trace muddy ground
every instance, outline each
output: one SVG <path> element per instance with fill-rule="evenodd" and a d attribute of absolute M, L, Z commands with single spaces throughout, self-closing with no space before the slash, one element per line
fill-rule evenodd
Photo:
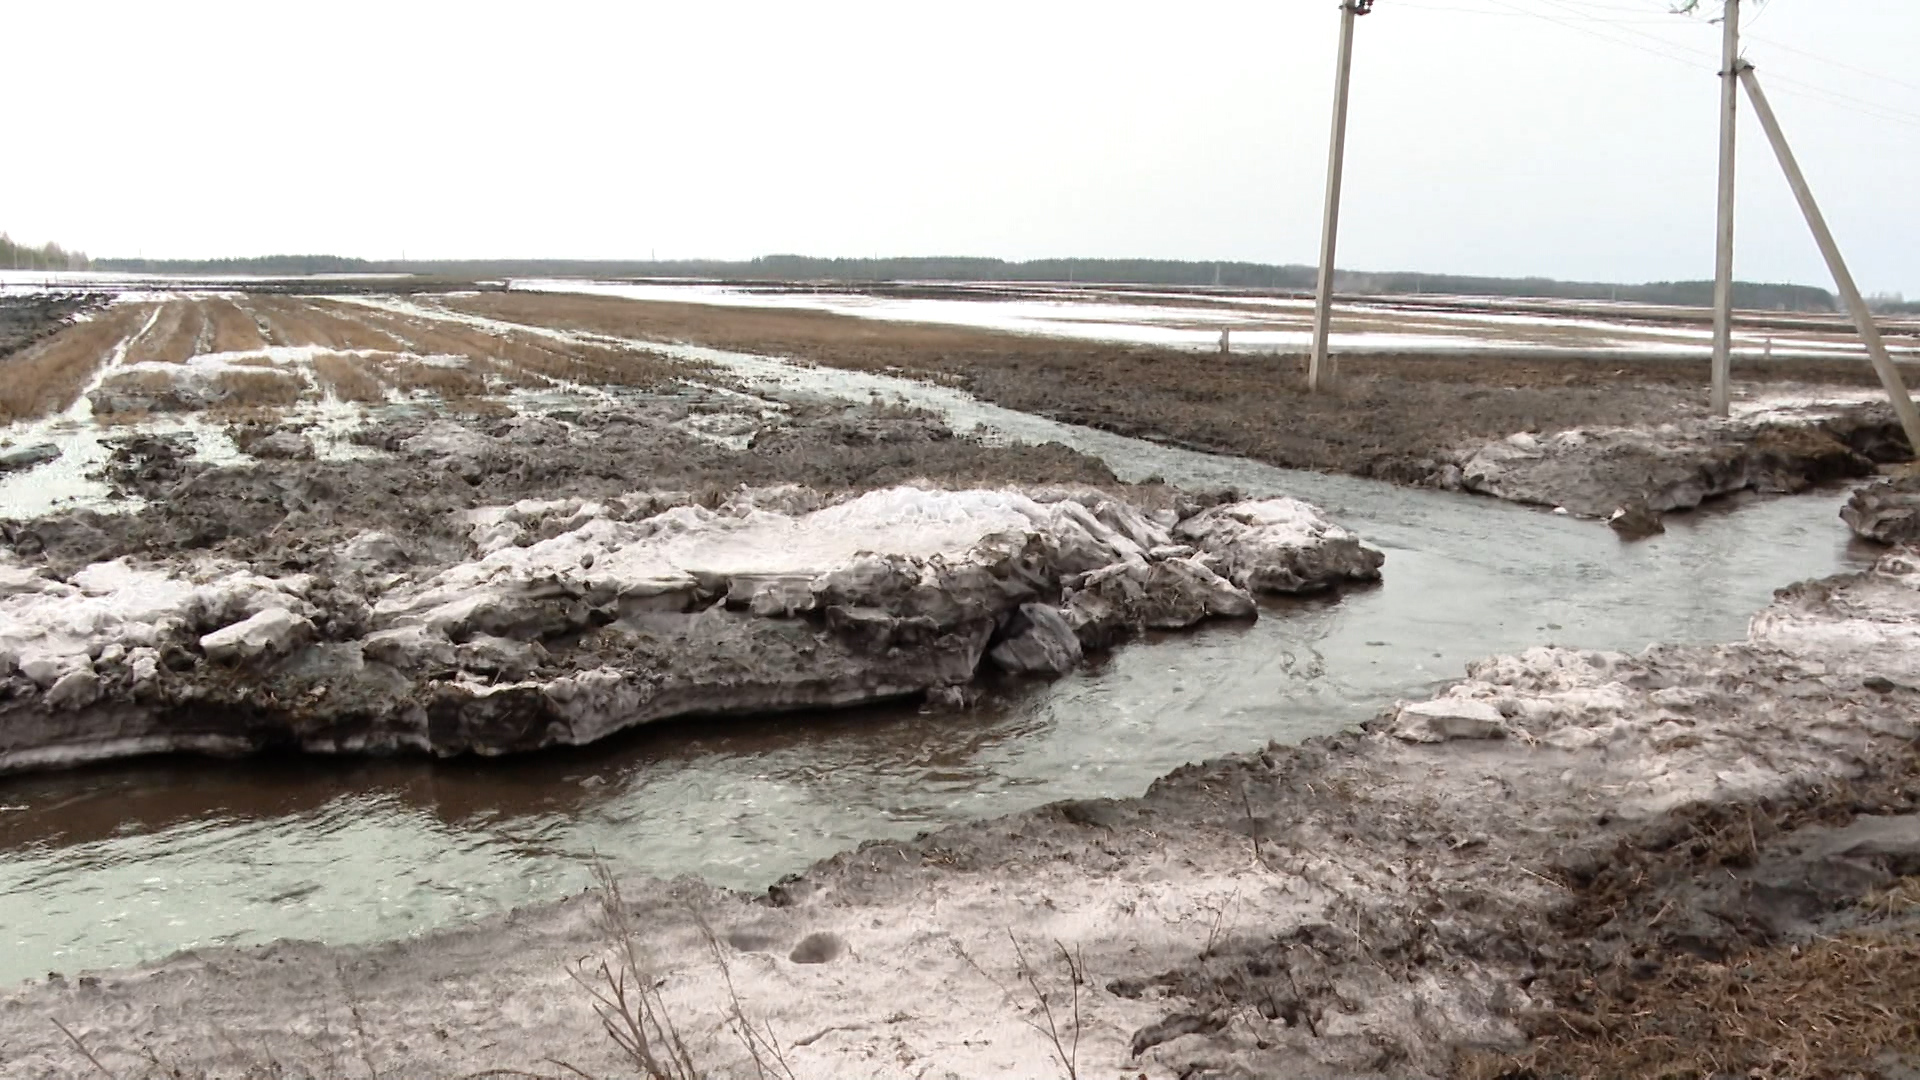
<path fill-rule="evenodd" d="M 687 882 L 627 882 L 620 903 L 584 896 L 413 940 L 340 950 L 298 943 L 189 953 L 140 972 L 54 977 L 0 999 L 0 1076 L 77 1076 L 94 1060 L 118 1077 L 605 1076 L 634 1074 L 594 1015 L 592 991 L 610 992 L 599 965 L 647 988 L 705 1076 L 763 1076 L 739 1030 L 750 1023 L 796 1077 L 1154 1077 L 1905 1077 L 1920 1063 L 1920 653 L 1920 564 L 1896 554 L 1874 571 L 1784 589 L 1742 644 L 1654 648 L 1637 656 L 1549 648 L 1486 661 L 1439 698 L 1392 709 L 1363 731 L 1182 767 L 1137 799 L 1077 801 L 846 852 L 750 898 Z"/>
<path fill-rule="evenodd" d="M 741 414 L 736 401 L 694 388 L 677 394 L 633 394 L 617 407 L 560 408 L 543 415 L 551 434 L 525 434 L 513 416 L 411 407 L 373 418 L 353 438 L 379 455 L 345 460 L 279 460 L 242 465 L 213 465 L 192 455 L 190 441 L 130 435 L 118 440 L 106 475 L 116 496 L 145 501 L 133 513 L 78 510 L 22 522 L 0 522 L 0 541 L 65 575 L 89 563 L 128 556 L 150 559 L 205 551 L 283 573 L 307 568 L 327 549 L 366 530 L 391 533 L 423 563 L 463 557 L 470 541 L 455 512 L 527 499 L 606 499 L 637 490 L 686 492 L 711 505 L 741 487 L 793 483 L 846 494 L 923 478 L 941 485 L 1081 483 L 1121 487 L 1103 462 L 1058 445 L 991 446 L 953 433 L 928 415 L 893 408 L 802 404 L 772 420 Z M 484 455 L 446 458 L 433 466 L 391 451 L 429 427 L 449 424 L 494 440 Z M 750 441 L 733 447 L 693 435 L 687 424 L 704 416 L 728 420 Z M 263 427 L 235 426 L 238 442 L 300 427 L 269 422 Z"/>
<path fill-rule="evenodd" d="M 1920 1065 L 1920 739 L 1914 566 L 1896 561 L 1883 572 L 1787 589 L 1747 643 L 1620 656 L 1544 649 L 1487 663 L 1430 709 L 1389 712 L 1366 731 L 1178 769 L 1139 799 L 1064 804 L 843 854 L 750 899 L 687 883 L 631 882 L 620 917 L 641 929 L 637 963 L 712 1075 L 755 1075 L 738 1026 L 761 1023 L 799 1076 L 1898 1076 Z M 844 493 L 904 481 L 1117 485 L 1104 464 L 1060 447 L 988 447 L 902 409 L 787 403 L 776 421 L 726 391 L 658 385 L 524 421 L 481 406 L 383 408 L 356 440 L 381 452 L 453 426 L 487 438 L 487 449 L 422 467 L 418 455 L 210 466 L 175 441 L 128 433 L 106 471 L 117 496 L 146 503 L 133 514 L 68 513 L 4 525 L 7 546 L 61 574 L 102 559 L 218 555 L 274 573 L 327 573 L 329 551 L 372 529 L 437 562 L 468 551 L 455 512 L 525 498 L 601 498 L 652 488 L 715 502 L 741 484 L 793 483 Z M 679 340 L 956 382 L 999 404 L 1284 464 L 1426 483 L 1457 445 L 1535 430 L 1693 418 L 1705 373 L 1692 365 L 1389 358 L 1347 360 L 1343 395 L 1308 399 L 1287 361 L 1210 357 L 803 315 L 496 293 L 447 303 L 502 318 L 652 340 Z M 605 1037 L 590 998 L 599 959 L 620 966 L 599 902 L 582 898 L 412 940 L 346 950 L 299 944 L 185 955 L 142 972 L 55 979 L 0 997 L 0 1077 L 327 1076 L 617 1075 L 632 1068 Z M 1781 365 L 1741 377 L 1858 384 L 1849 365 Z M 270 417 L 233 433 L 242 448 L 301 430 Z M 1151 486 L 1127 494 L 1147 506 L 1174 496 Z"/>
<path fill-rule="evenodd" d="M 77 315 L 96 308 L 108 300 L 104 295 L 79 294 L 73 295 L 19 297 L 0 297 L 0 360 L 62 328 Z"/>
<path fill-rule="evenodd" d="M 638 301 L 604 297 L 511 292 L 448 299 L 449 307 L 516 322 L 786 356 L 831 366 L 909 375 L 955 385 L 1004 407 L 1206 451 L 1236 454 L 1278 465 L 1413 483 L 1433 483 L 1462 450 L 1520 432 L 1553 432 L 1578 427 L 1647 426 L 1705 417 L 1707 361 L 1523 360 L 1488 354 L 1361 355 L 1340 358 L 1341 391 L 1334 395 L 1309 395 L 1299 358 L 1256 354 L 1216 355 L 863 319 L 832 314 Z M 1870 366 L 1856 360 L 1740 362 L 1734 372 L 1735 383 L 1750 391 L 1878 386 Z"/>

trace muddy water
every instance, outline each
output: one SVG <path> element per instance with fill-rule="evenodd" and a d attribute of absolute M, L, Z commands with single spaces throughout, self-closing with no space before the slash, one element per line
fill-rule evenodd
<path fill-rule="evenodd" d="M 910 705 L 752 721 L 707 721 L 643 732 L 591 749 L 494 762 L 177 761 L 0 781 L 0 981 L 136 962 L 197 945 L 295 937 L 345 943 L 401 935 L 579 889 L 596 853 L 624 869 L 753 889 L 865 838 L 897 836 L 1067 797 L 1139 793 L 1152 778 L 1187 760 L 1335 730 L 1459 675 L 1469 659 L 1544 642 L 1631 649 L 1653 642 L 1735 639 L 1777 585 L 1866 563 L 1837 519 L 1840 493 L 1767 501 L 1680 518 L 1665 537 L 1625 546 L 1603 527 L 1493 502 L 1279 470 L 1058 425 L 876 377 L 796 370 L 761 360 L 725 357 L 740 375 L 837 394 L 899 393 L 1017 439 L 1059 438 L 1106 457 L 1123 475 L 1307 496 L 1387 550 L 1386 584 L 1328 599 L 1270 605 L 1259 622 L 1132 644 L 1099 665 L 1046 686 L 1002 684 L 971 714 L 923 716 Z"/>

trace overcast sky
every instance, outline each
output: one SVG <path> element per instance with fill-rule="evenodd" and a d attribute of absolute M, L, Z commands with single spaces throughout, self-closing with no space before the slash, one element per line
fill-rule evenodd
<path fill-rule="evenodd" d="M 773 252 L 837 255 L 1141 256 L 1311 263 L 1316 257 L 1338 13 L 1334 0 L 1160 3 L 543 2 L 539 3 L 7 3 L 8 111 L 0 169 L 0 230 L 105 254 L 175 258 L 313 251 L 370 257 L 743 257 Z M 1711 276 L 1718 26 L 1666 13 L 1666 0 L 1383 0 L 1358 25 L 1341 266 L 1616 280 Z M 1748 18 L 1753 59 L 1865 290 L 1920 294 L 1920 69 L 1920 4 L 1910 0 L 1771 0 Z M 1738 270 L 1742 278 L 1830 283 L 1751 116 L 1742 127 Z"/>

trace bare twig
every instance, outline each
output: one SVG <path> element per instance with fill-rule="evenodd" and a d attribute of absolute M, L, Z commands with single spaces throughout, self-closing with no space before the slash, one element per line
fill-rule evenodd
<path fill-rule="evenodd" d="M 584 1080 L 600 1080 L 602 1079 L 579 1068 L 568 1062 L 558 1059 L 549 1057 L 544 1060 Z"/>
<path fill-rule="evenodd" d="M 1039 1005 L 1045 1022 L 1044 1028 L 1029 1019 L 1028 1023 L 1050 1039 L 1057 1060 L 1064 1069 L 1069 1080 L 1078 1080 L 1077 1053 L 1081 1033 L 1080 988 L 1083 982 L 1084 965 L 1056 939 L 1054 945 L 1065 963 L 1070 979 L 1071 1009 L 1071 1025 L 1067 1041 L 1063 1041 L 1060 1026 L 1046 992 L 1042 989 L 1018 939 L 1009 928 L 1007 934 L 1013 945 L 1020 968 L 1019 974 L 1026 983 Z"/>
<path fill-rule="evenodd" d="M 336 975 L 353 1021 L 356 1049 L 367 1071 L 369 1080 L 381 1080 L 380 1073 L 372 1058 L 368 1037 L 359 1003 L 347 980 L 343 966 L 336 961 Z"/>
<path fill-rule="evenodd" d="M 1226 916 L 1237 899 L 1239 887 L 1237 884 L 1233 891 L 1222 905 L 1215 910 L 1215 918 L 1207 936 L 1206 942 L 1201 954 L 1204 957 L 1212 955 Z"/>
<path fill-rule="evenodd" d="M 730 965 L 716 934 L 700 912 L 691 912 L 722 975 L 729 999 L 728 1024 L 747 1051 L 759 1080 L 794 1080 L 794 1075 L 781 1049 L 770 1020 L 763 1020 L 761 1029 L 757 1030 L 745 1011 L 731 975 Z"/>
<path fill-rule="evenodd" d="M 1244 809 L 1248 822 L 1255 858 L 1264 868 L 1266 864 L 1261 848 L 1261 843 L 1259 823 L 1253 812 L 1247 786 L 1243 780 L 1240 786 Z"/>
<path fill-rule="evenodd" d="M 601 890 L 602 928 L 617 950 L 614 965 L 602 960 L 590 968 L 585 959 L 577 962 L 568 974 L 589 993 L 603 1028 L 629 1062 L 636 1066 L 647 1080 L 699 1080 L 700 1074 L 659 993 L 660 983 L 648 973 L 638 954 L 635 933 L 617 882 L 609 866 L 597 860 L 592 869 Z M 560 1065 L 584 1076 L 578 1069 L 556 1061 Z"/>
<path fill-rule="evenodd" d="M 85 1045 L 82 1040 L 57 1019 L 49 1018 L 51 1022 L 101 1074 L 112 1080 L 117 1080 L 116 1074 L 104 1066 L 99 1060 Z"/>

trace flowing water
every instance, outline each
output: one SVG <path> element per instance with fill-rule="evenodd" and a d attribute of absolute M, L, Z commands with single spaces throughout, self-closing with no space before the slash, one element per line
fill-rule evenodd
<path fill-rule="evenodd" d="M 1014 439 L 1063 441 L 1104 458 L 1124 477 L 1304 496 L 1388 552 L 1385 583 L 1327 598 L 1267 604 L 1259 622 L 1149 638 L 1052 684 L 1000 684 L 972 713 L 923 715 L 912 705 L 670 725 L 578 750 L 483 762 L 169 759 L 68 773 L 0 779 L 0 982 L 155 959 L 183 948 L 289 937 L 348 943 L 403 935 L 578 890 L 597 855 L 620 869 L 756 889 L 865 838 L 896 837 L 1070 797 L 1138 794 L 1155 777 L 1184 762 L 1342 729 L 1458 676 L 1473 658 L 1543 643 L 1636 650 L 1651 643 L 1736 640 L 1776 586 L 1867 564 L 1836 516 L 1841 492 L 1760 501 L 1671 519 L 1667 535 L 1628 546 L 1599 525 L 1485 500 L 1271 468 L 1244 460 L 1180 451 L 992 408 L 949 390 L 701 351 L 759 382 L 844 396 L 899 395 Z"/>

